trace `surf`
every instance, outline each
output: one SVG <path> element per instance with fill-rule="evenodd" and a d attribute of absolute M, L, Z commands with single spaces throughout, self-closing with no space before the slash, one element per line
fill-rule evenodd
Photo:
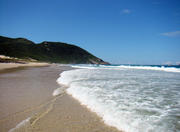
<path fill-rule="evenodd" d="M 159 131 L 166 132 L 170 132 L 174 130 L 179 131 L 178 111 L 180 111 L 180 101 L 179 103 L 180 91 L 179 89 L 180 85 L 180 76 L 179 72 L 174 72 L 167 70 L 165 72 L 166 67 L 161 67 L 137 66 L 110 66 L 77 65 L 72 67 L 83 68 L 69 71 L 64 71 L 60 76 L 57 81 L 59 83 L 67 86 L 66 92 L 71 95 L 76 99 L 83 105 L 84 105 L 92 111 L 96 112 L 103 120 L 107 125 L 113 126 L 120 130 L 127 132 L 152 132 L 150 131 L 159 132 Z"/>

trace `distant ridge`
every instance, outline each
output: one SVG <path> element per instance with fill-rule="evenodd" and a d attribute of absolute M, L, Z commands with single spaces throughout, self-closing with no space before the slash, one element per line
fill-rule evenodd
<path fill-rule="evenodd" d="M 74 45 L 61 42 L 51 42 L 45 41 L 41 43 L 37 44 L 27 39 L 23 38 L 11 38 L 0 36 L 0 55 L 4 55 L 12 57 L 14 57 L 22 59 L 34 59 L 38 61 L 54 63 L 73 64 L 110 64 L 107 62 L 105 62 L 99 58 L 98 58 L 85 50 L 79 47 Z"/>

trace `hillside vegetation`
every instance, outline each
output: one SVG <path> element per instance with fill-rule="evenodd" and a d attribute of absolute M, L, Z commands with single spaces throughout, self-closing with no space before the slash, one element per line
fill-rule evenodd
<path fill-rule="evenodd" d="M 108 64 L 108 63 L 96 57 L 85 50 L 77 46 L 65 43 L 59 42 L 49 42 L 45 41 L 41 43 L 37 44 L 27 39 L 23 38 L 9 38 L 1 36 L 0 37 L 0 55 L 2 55 L 19 58 L 22 59 L 34 59 L 38 61 L 54 63 L 74 64 Z"/>

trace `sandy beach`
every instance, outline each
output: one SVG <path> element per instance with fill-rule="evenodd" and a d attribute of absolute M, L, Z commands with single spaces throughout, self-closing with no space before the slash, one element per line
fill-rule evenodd
<path fill-rule="evenodd" d="M 51 64 L 45 63 L 35 63 L 31 62 L 26 64 L 14 63 L 0 63 L 0 71 L 4 70 L 5 69 L 15 68 L 20 67 L 30 67 L 37 66 L 35 67 L 42 66 L 47 66 Z"/>
<path fill-rule="evenodd" d="M 15 66 L 16 68 L 5 70 L 1 70 L 0 77 L 0 106 L 1 104 L 0 113 L 0 132 L 8 132 L 6 131 L 14 132 L 118 132 L 118 130 L 112 127 L 105 125 L 101 119 L 94 113 L 90 111 L 84 106 L 80 105 L 80 103 L 69 95 L 64 92 L 65 87 L 57 84 L 56 81 L 59 76 L 59 74 L 65 70 L 69 70 L 73 68 L 66 66 L 51 65 L 47 67 L 23 67 Z M 55 89 L 58 88 L 62 89 L 62 93 L 56 97 L 52 95 Z"/>

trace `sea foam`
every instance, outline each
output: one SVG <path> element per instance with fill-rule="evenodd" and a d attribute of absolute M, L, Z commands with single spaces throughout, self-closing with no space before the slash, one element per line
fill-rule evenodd
<path fill-rule="evenodd" d="M 101 69 L 99 68 L 104 69 L 112 69 L 116 70 L 120 69 L 118 70 L 127 69 L 132 69 L 147 70 L 154 70 L 159 71 L 174 72 L 180 72 L 180 68 L 173 67 L 157 66 L 147 66 L 149 65 L 145 66 L 141 65 L 137 66 L 131 65 L 116 65 L 118 66 L 110 65 L 72 65 L 72 67 L 76 68 L 91 69 Z"/>
<path fill-rule="evenodd" d="M 167 72 L 180 72 L 180 69 L 178 68 L 172 67 L 168 67 L 160 66 L 162 67 L 152 66 L 126 66 L 122 65 L 117 67 L 123 68 L 136 69 L 150 70 L 166 71 Z"/>
<path fill-rule="evenodd" d="M 85 69 L 79 69 L 68 71 L 61 73 L 61 77 L 56 81 L 59 83 L 68 86 L 67 93 L 71 95 L 78 100 L 79 100 L 82 105 L 86 105 L 89 109 L 97 113 L 104 121 L 107 124 L 115 127 L 126 132 L 167 132 L 180 131 L 179 125 L 180 97 L 180 74 L 173 72 L 166 72 L 162 70 L 136 69 L 132 70 L 131 68 L 123 67 L 117 66 L 119 67 L 96 66 L 91 68 L 87 65 L 82 67 Z M 80 68 L 82 66 L 75 66 Z"/>
<path fill-rule="evenodd" d="M 57 96 L 63 93 L 63 89 L 62 88 L 58 88 L 54 90 L 52 95 L 55 96 Z"/>

